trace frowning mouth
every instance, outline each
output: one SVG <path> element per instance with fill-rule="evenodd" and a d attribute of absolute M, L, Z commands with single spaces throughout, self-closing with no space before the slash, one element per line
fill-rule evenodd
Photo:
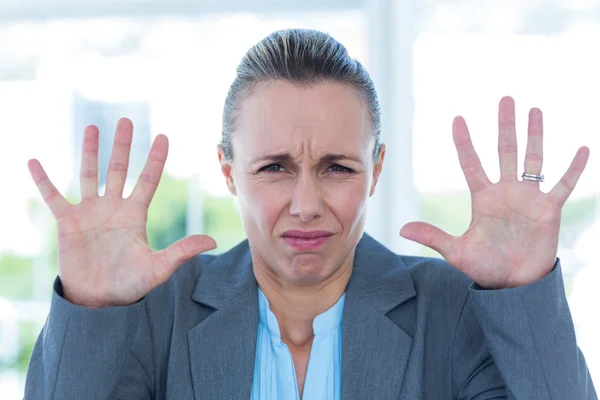
<path fill-rule="evenodd" d="M 305 231 L 291 230 L 283 233 L 282 238 L 286 244 L 297 250 L 309 251 L 318 249 L 327 243 L 333 234 L 328 231 Z"/>

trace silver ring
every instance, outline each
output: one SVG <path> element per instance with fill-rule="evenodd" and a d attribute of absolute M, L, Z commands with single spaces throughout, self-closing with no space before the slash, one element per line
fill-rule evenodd
<path fill-rule="evenodd" d="M 522 175 L 522 180 L 542 182 L 544 181 L 544 175 L 539 175 L 524 173 Z"/>

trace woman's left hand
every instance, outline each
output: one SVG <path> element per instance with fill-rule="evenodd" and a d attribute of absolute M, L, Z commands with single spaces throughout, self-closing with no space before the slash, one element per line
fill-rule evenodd
<path fill-rule="evenodd" d="M 460 237 L 452 236 L 438 228 L 424 222 L 411 222 L 401 229 L 401 236 L 432 248 L 437 251 L 452 265 L 466 274 L 484 288 L 493 289 L 523 286 L 539 280 L 552 270 L 556 261 L 561 213 L 561 209 L 573 190 L 586 165 L 590 151 L 586 146 L 579 149 L 566 173 L 549 193 L 542 193 L 538 181 L 517 180 L 517 149 L 514 99 L 505 96 L 499 103 L 499 136 L 498 147 L 501 177 L 498 183 L 491 183 L 484 171 L 474 148 L 464 119 L 458 116 L 453 123 L 453 137 L 460 163 L 471 193 L 472 209 L 472 220 L 466 232 Z M 535 107 L 529 114 L 528 138 L 524 169 L 527 174 L 541 175 L 542 167 L 543 133 L 542 112 Z"/>

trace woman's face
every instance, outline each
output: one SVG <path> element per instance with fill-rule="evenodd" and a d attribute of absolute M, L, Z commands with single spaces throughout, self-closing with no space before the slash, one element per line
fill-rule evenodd
<path fill-rule="evenodd" d="M 233 161 L 227 162 L 220 150 L 219 157 L 230 191 L 238 197 L 244 228 L 249 240 L 255 269 L 260 268 L 266 273 L 291 284 L 307 284 L 325 280 L 351 267 L 355 247 L 364 230 L 368 197 L 373 194 L 383 161 L 384 147 L 376 164 L 373 159 L 374 138 L 369 113 L 354 88 L 340 84 L 330 83 L 316 84 L 310 87 L 300 87 L 284 81 L 271 81 L 257 86 L 250 96 L 243 100 L 238 117 L 238 128 L 232 139 Z"/>

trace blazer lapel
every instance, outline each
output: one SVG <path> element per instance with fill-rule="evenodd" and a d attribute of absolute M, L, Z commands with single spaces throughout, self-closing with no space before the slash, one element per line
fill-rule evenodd
<path fill-rule="evenodd" d="M 386 314 L 417 294 L 407 269 L 401 262 L 398 257 L 365 234 L 357 247 L 352 277 L 347 288 L 342 329 L 342 400 L 360 400 L 369 398 L 383 400 L 399 398 L 413 340 L 411 336 L 394 323 Z"/>
<path fill-rule="evenodd" d="M 188 332 L 189 353 L 195 399 L 250 399 L 254 366 L 258 324 L 258 294 L 256 282 L 253 275 L 249 248 L 245 242 L 233 250 L 220 256 L 203 271 L 192 297 L 195 301 L 215 309 L 213 313 Z"/>

